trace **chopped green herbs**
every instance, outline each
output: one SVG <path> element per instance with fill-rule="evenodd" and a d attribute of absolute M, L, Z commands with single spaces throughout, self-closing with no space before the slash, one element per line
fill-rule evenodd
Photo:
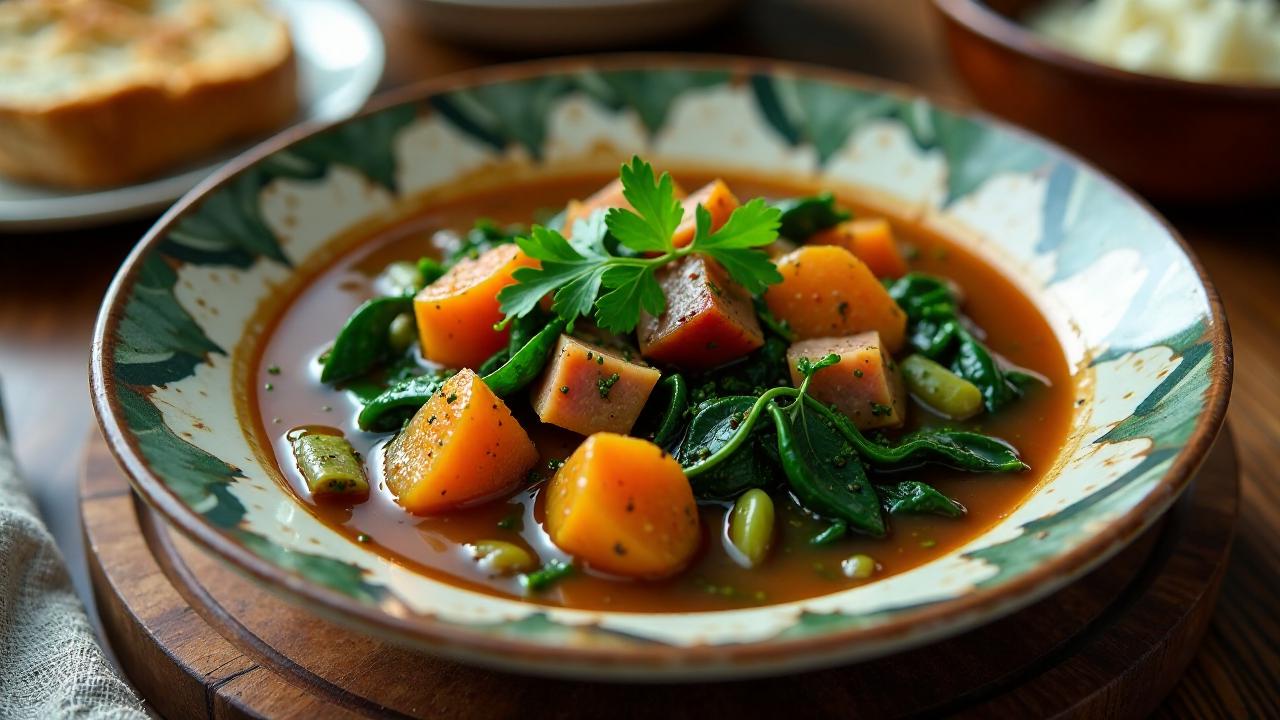
<path fill-rule="evenodd" d="M 620 379 L 619 373 L 614 373 L 606 378 L 602 377 L 597 380 L 597 389 L 602 399 L 607 399 L 612 388 Z"/>

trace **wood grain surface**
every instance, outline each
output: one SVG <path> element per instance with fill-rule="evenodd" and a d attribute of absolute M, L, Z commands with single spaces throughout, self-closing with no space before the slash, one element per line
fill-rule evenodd
<path fill-rule="evenodd" d="M 1188 240 L 1220 290 L 1233 331 L 1237 377 L 1229 417 L 1235 431 L 1241 469 L 1242 510 L 1232 563 L 1204 646 L 1158 714 L 1176 717 L 1280 717 L 1280 520 L 1280 230 L 1274 199 L 1256 206 L 1203 209 L 1160 207 Z M 86 369 L 90 334 L 99 301 L 116 268 L 149 221 L 70 233 L 0 236 L 0 378 L 19 461 L 44 514 L 69 561 L 79 590 L 87 598 L 88 584 L 76 516 L 76 451 L 93 422 L 87 395 Z M 704 34 L 652 49 L 728 52 L 818 63 L 901 81 L 936 95 L 963 97 L 949 69 L 925 0 L 748 0 L 738 17 Z M 511 55 L 483 54 L 443 44 L 416 27 L 405 11 L 405 0 L 365 0 L 387 38 L 388 64 L 383 86 L 388 88 L 467 67 L 521 59 Z"/>
<path fill-rule="evenodd" d="M 171 529 L 133 493 L 98 435 L 88 446 L 80 489 L 83 524 L 93 586 L 105 632 L 127 674 L 158 713 L 170 718 L 450 717 L 649 718 L 752 717 L 790 712 L 819 717 L 884 718 L 943 714 L 976 717 L 1142 717 L 1159 703 L 1191 660 L 1206 627 L 1226 566 L 1238 507 L 1237 464 L 1228 430 L 1188 491 L 1166 518 L 1109 562 L 1071 586 L 1014 615 L 948 641 L 858 665 L 812 673 L 740 683 L 642 686 L 567 682 L 507 675 L 434 659 L 341 628 L 254 585 Z"/>

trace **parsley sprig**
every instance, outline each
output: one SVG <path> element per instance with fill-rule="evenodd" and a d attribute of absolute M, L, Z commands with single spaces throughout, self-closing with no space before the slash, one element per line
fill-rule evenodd
<path fill-rule="evenodd" d="M 717 260 L 734 279 L 755 295 L 782 278 L 761 247 L 777 239 L 781 212 L 757 198 L 737 208 L 720 228 L 711 232 L 711 215 L 701 204 L 696 208 L 694 241 L 683 247 L 676 247 L 672 239 L 684 216 L 684 207 L 675 199 L 674 182 L 667 172 L 656 178 L 652 166 L 636 156 L 619 171 L 624 195 L 633 209 L 614 208 L 575 222 L 571 241 L 553 229 L 535 225 L 528 236 L 515 239 L 524 253 L 540 262 L 541 268 L 521 268 L 512 275 L 516 283 L 504 288 L 498 296 L 505 323 L 529 313 L 547 293 L 553 293 L 552 311 L 567 323 L 594 315 L 598 325 L 612 332 L 629 332 L 637 326 L 642 309 L 656 316 L 664 310 L 667 302 L 655 275 L 658 268 L 697 252 Z M 637 255 L 612 254 L 604 242 L 607 235 Z"/>

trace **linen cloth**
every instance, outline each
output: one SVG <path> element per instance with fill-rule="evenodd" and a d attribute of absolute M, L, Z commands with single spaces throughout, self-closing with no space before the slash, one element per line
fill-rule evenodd
<path fill-rule="evenodd" d="M 0 718 L 7 720 L 56 720 L 62 718 L 85 718 L 115 720 L 141 720 L 149 716 L 131 689 L 116 673 L 98 645 L 83 607 L 73 588 L 62 556 L 28 494 L 14 464 L 0 405 Z"/>

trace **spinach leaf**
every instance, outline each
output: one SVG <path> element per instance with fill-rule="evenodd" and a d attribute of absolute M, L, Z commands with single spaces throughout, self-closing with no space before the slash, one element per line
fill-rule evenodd
<path fill-rule="evenodd" d="M 650 437 L 655 444 L 666 448 L 676 439 L 681 428 L 688 406 L 688 382 L 678 373 L 665 375 L 656 386 L 657 393 L 651 395 L 631 434 L 641 437 Z"/>
<path fill-rule="evenodd" d="M 336 383 L 363 375 L 393 355 L 389 334 L 389 328 L 393 319 L 401 313 L 412 312 L 412 296 L 395 296 L 370 299 L 358 307 L 341 328 L 332 347 L 325 356 L 321 377 L 322 383 Z"/>
<path fill-rule="evenodd" d="M 366 403 L 357 417 L 357 423 L 361 430 L 383 432 L 396 430 L 421 407 L 429 400 L 432 394 L 439 391 L 443 385 L 453 374 L 452 372 L 439 372 L 409 377 L 396 383 Z"/>
<path fill-rule="evenodd" d="M 499 397 L 506 397 L 526 387 L 542 370 L 565 328 L 564 320 L 557 318 L 547 324 L 520 348 L 510 355 L 510 359 L 498 368 L 482 378 L 486 385 Z"/>
<path fill-rule="evenodd" d="M 808 403 L 784 409 L 770 403 L 768 410 L 774 419 L 782 467 L 794 495 L 804 507 L 822 516 L 846 522 L 851 530 L 875 537 L 883 537 L 887 531 L 879 498 L 865 471 L 856 451 L 840 431 L 821 414 L 811 412 Z"/>
<path fill-rule="evenodd" d="M 848 418 L 807 395 L 804 400 L 807 408 L 824 417 L 856 448 L 860 456 L 877 469 L 886 470 L 898 470 L 914 468 L 930 463 L 938 463 L 954 469 L 976 472 L 1019 472 L 1027 469 L 1014 448 L 998 438 L 972 432 L 946 429 L 923 429 L 907 434 L 895 445 L 882 445 L 864 436 Z"/>
<path fill-rule="evenodd" d="M 699 406 L 675 454 L 676 458 L 685 469 L 695 495 L 700 499 L 729 499 L 751 488 L 762 488 L 772 484 L 776 467 L 764 447 L 777 442 L 770 433 L 760 432 L 764 426 L 748 421 L 748 415 L 759 399 L 752 396 L 731 396 L 713 400 Z M 688 472 L 736 439 L 739 446 L 714 465 L 699 471 Z"/>
<path fill-rule="evenodd" d="M 940 492 L 928 484 L 918 481 L 903 481 L 893 485 L 877 485 L 876 490 L 879 495 L 885 511 L 891 514 L 933 514 L 952 518 L 963 517 L 968 512 L 963 505 Z"/>
<path fill-rule="evenodd" d="M 416 346 L 405 351 L 402 355 L 387 362 L 378 370 L 343 383 L 343 388 L 363 406 L 371 401 L 390 387 L 422 374 L 424 368 L 418 363 L 420 356 Z"/>
<path fill-rule="evenodd" d="M 548 315 L 540 309 L 536 309 L 528 315 L 515 319 L 510 325 L 510 332 L 507 346 L 501 349 L 488 358 L 476 369 L 476 373 L 482 377 L 492 374 L 506 363 L 537 334 L 545 327 L 549 319 Z"/>
<path fill-rule="evenodd" d="M 737 395 L 749 395 L 758 396 L 772 388 L 790 385 L 791 380 L 786 358 L 787 341 L 775 335 L 768 335 L 763 346 L 739 361 L 698 376 L 691 381 L 690 400 L 692 404 L 697 405 L 712 399 Z"/>
<path fill-rule="evenodd" d="M 1025 380 L 1034 376 L 1018 370 L 1013 378 L 1008 377 L 1004 368 L 987 347 L 972 333 L 961 319 L 957 300 L 943 280 L 919 273 L 911 273 L 888 285 L 889 293 L 909 317 L 908 336 L 910 344 L 923 355 L 948 367 L 953 373 L 977 386 L 982 392 L 986 409 L 993 412 L 1021 397 Z"/>
<path fill-rule="evenodd" d="M 834 226 L 851 218 L 851 213 L 838 207 L 832 194 L 828 192 L 820 195 L 781 200 L 772 204 L 782 212 L 780 220 L 779 235 L 798 242 L 803 242 L 816 233 Z"/>

